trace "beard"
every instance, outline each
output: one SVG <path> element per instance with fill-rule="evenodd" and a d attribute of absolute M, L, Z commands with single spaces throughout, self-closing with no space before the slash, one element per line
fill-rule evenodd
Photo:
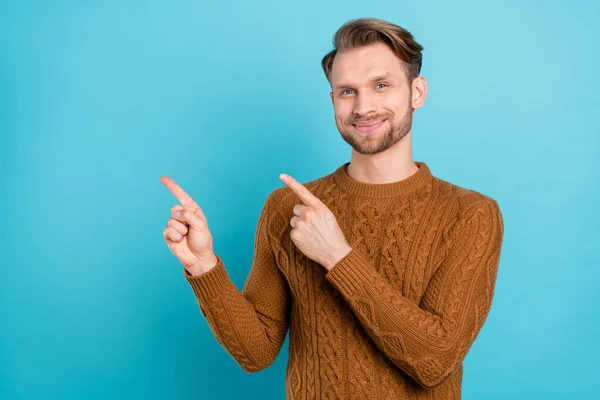
<path fill-rule="evenodd" d="M 389 123 L 389 128 L 383 132 L 379 133 L 368 133 L 364 134 L 356 133 L 356 129 L 353 124 L 364 122 L 364 119 L 353 118 L 346 124 L 341 127 L 336 118 L 336 124 L 343 139 L 358 153 L 367 155 L 380 153 L 388 149 L 398 142 L 408 134 L 411 129 L 414 110 L 409 103 L 408 107 L 399 122 L 394 123 L 393 119 L 394 115 L 390 113 L 380 114 L 368 120 L 380 120 L 387 119 L 384 124 Z"/>

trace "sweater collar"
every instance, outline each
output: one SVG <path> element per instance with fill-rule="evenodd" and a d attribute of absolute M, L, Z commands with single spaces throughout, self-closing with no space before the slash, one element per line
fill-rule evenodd
<path fill-rule="evenodd" d="M 407 178 L 394 182 L 382 184 L 375 184 L 358 181 L 349 176 L 347 172 L 347 166 L 351 163 L 348 162 L 337 168 L 333 174 L 336 183 L 341 189 L 350 193 L 369 198 L 386 198 L 398 196 L 413 192 L 423 186 L 427 185 L 432 179 L 432 174 L 425 162 L 415 161 L 415 164 L 419 167 L 418 171 Z"/>

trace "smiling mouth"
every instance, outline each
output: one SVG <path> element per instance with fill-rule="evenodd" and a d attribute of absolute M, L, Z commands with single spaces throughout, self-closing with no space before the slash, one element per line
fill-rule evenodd
<path fill-rule="evenodd" d="M 353 124 L 353 125 L 356 129 L 357 130 L 362 133 L 369 133 L 374 131 L 378 129 L 387 119 L 388 118 L 384 119 L 367 123 L 359 124 Z"/>

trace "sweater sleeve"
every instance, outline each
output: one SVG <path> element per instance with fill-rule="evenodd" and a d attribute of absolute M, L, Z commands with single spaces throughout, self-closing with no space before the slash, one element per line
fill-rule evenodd
<path fill-rule="evenodd" d="M 283 275 L 277 266 L 276 251 L 282 251 L 276 247 L 280 242 L 277 233 L 282 231 L 283 223 L 270 194 L 262 209 L 257 225 L 255 236 L 253 261 L 243 289 L 239 291 L 230 279 L 220 255 L 216 255 L 218 262 L 212 269 L 198 276 L 192 276 L 184 268 L 184 276 L 189 283 L 197 300 L 199 306 L 217 340 L 246 372 L 256 372 L 266 368 L 275 360 L 282 346 L 288 327 L 290 298 L 289 289 Z"/>
<path fill-rule="evenodd" d="M 397 366 L 425 388 L 436 388 L 449 378 L 460 365 L 477 336 L 490 310 L 500 257 L 503 234 L 503 220 L 496 201 L 490 198 L 486 198 L 473 204 L 456 223 L 447 238 L 450 247 L 442 262 L 429 281 L 420 303 L 416 303 L 404 297 L 379 274 L 365 256 L 354 249 L 348 254 L 326 274 L 326 278 L 339 290 L 369 335 L 385 355 Z"/>

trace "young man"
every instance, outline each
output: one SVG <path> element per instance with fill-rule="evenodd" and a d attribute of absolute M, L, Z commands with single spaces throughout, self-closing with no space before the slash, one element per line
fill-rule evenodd
<path fill-rule="evenodd" d="M 257 372 L 269 366 L 277 356 L 289 327 L 290 331 L 289 362 L 286 377 L 287 399 L 460 399 L 464 359 L 488 315 L 493 296 L 503 237 L 503 221 L 497 202 L 484 194 L 448 183 L 432 175 L 426 163 L 413 161 L 411 151 L 411 130 L 413 111 L 424 104 L 428 85 L 420 73 L 422 48 L 404 28 L 378 19 L 359 19 L 343 24 L 334 37 L 335 48 L 321 60 L 329 83 L 337 127 L 345 141 L 353 147 L 351 160 L 329 175 L 302 185 L 284 173 L 280 177 L 285 185 L 269 194 L 257 224 L 253 263 L 242 292 L 231 282 L 221 258 L 213 252 L 212 240 L 203 211 L 183 190 L 167 177 L 160 178 L 184 206 L 175 206 L 164 234 L 168 246 L 184 265 L 184 273 L 215 336 L 246 372 Z"/>

